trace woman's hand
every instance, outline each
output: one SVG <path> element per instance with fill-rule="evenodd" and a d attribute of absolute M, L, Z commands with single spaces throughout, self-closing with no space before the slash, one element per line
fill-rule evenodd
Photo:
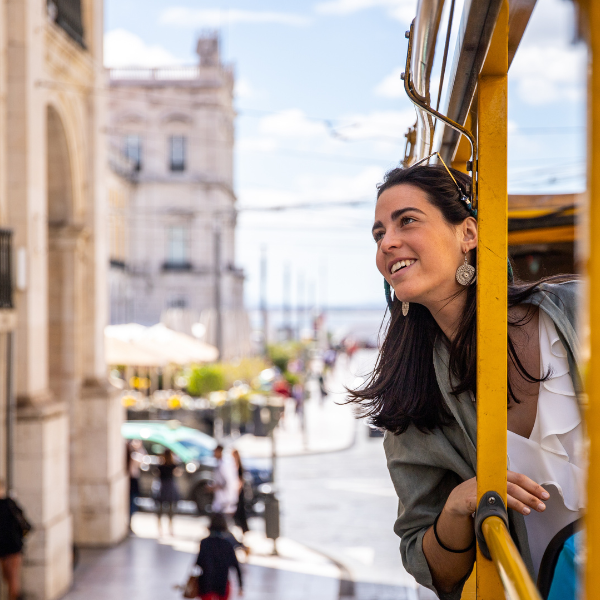
<path fill-rule="evenodd" d="M 509 470 L 507 476 L 508 507 L 525 515 L 529 514 L 532 509 L 542 513 L 546 507 L 542 500 L 547 500 L 549 496 L 548 492 L 541 486 L 526 476 Z M 470 515 L 477 510 L 477 487 L 476 478 L 471 478 L 454 488 L 447 500 L 444 509 L 449 515 L 462 516 Z"/>

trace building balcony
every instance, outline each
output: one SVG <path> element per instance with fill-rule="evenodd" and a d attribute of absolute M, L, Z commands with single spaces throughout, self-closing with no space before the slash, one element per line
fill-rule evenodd
<path fill-rule="evenodd" d="M 192 270 L 192 266 L 191 262 L 187 261 L 175 262 L 169 261 L 165 261 L 162 265 L 162 270 L 172 272 L 188 272 Z"/>
<path fill-rule="evenodd" d="M 60 27 L 77 43 L 83 48 L 85 48 L 83 23 L 82 21 L 81 0 L 47 0 L 47 11 L 52 20 Z"/>
<path fill-rule="evenodd" d="M 4 229 L 0 229 L 0 309 L 12 309 L 13 307 L 12 261 L 12 231 Z"/>
<path fill-rule="evenodd" d="M 124 271 L 127 270 L 127 266 L 124 260 L 120 259 L 111 258 L 110 261 L 110 267 L 113 269 L 120 270 Z"/>

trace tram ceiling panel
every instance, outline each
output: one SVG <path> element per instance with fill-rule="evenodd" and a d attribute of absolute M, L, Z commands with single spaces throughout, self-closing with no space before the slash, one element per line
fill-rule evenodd
<path fill-rule="evenodd" d="M 494 29 L 503 0 L 466 0 L 462 15 L 450 79 L 450 89 L 447 106 L 444 112 L 450 119 L 464 125 L 476 95 L 478 77 L 486 57 Z M 508 62 L 510 66 L 524 33 L 537 0 L 509 0 L 509 21 Z M 441 144 L 440 153 L 443 159 L 448 162 L 452 161 L 461 135 L 455 130 L 445 127 Z"/>

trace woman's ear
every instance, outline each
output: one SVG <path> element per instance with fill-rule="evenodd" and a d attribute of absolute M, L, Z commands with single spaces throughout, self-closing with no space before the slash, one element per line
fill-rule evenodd
<path fill-rule="evenodd" d="M 468 218 L 464 220 L 462 224 L 461 237 L 462 237 L 461 242 L 468 251 L 478 246 L 478 234 L 477 223 L 476 219 L 472 217 L 468 217 Z"/>

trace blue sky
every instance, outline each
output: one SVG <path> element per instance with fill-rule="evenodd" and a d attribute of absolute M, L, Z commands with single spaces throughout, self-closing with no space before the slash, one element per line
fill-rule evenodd
<path fill-rule="evenodd" d="M 364 206 L 273 212 L 241 211 L 238 223 L 237 262 L 247 271 L 246 298 L 249 307 L 258 303 L 260 250 L 266 244 L 269 258 L 269 302 L 277 306 L 283 301 L 283 269 L 291 269 L 293 304 L 299 299 L 299 282 L 303 280 L 304 295 L 299 301 L 330 305 L 384 305 L 382 282 L 374 267 L 374 245 L 370 236 L 376 182 L 404 156 L 404 132 L 414 121 L 414 110 L 401 89 L 399 78 L 406 52 L 404 33 L 415 12 L 416 0 L 327 0 L 278 2 L 262 0 L 219 1 L 105 0 L 105 63 L 115 65 L 195 64 L 195 38 L 203 29 L 220 29 L 224 61 L 235 64 L 237 83 L 236 191 L 240 208 L 305 203 L 324 203 L 365 200 Z M 581 191 L 584 186 L 585 49 L 574 42 L 572 4 L 563 0 L 539 0 L 509 76 L 509 189 L 515 193 L 543 193 Z M 463 1 L 458 0 L 453 31 L 457 31 Z"/>

